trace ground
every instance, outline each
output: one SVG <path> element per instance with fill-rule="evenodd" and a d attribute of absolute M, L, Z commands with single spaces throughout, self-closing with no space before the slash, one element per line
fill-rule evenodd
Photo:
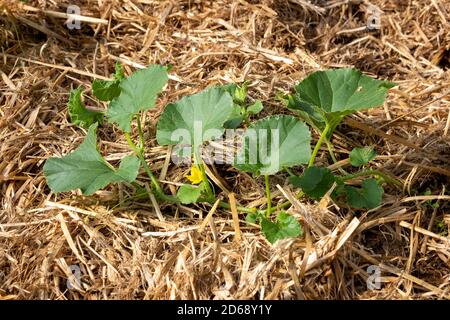
<path fill-rule="evenodd" d="M 449 98 L 450 0 L 359 1 L 247 0 L 207 0 L 48 1 L 36 0 L 24 1 L 2 0 L 0 4 L 1 81 L 0 94 L 0 299 L 442 299 L 450 297 L 449 179 L 450 175 L 450 102 Z M 77 191 L 59 194 L 52 194 L 41 171 L 46 158 L 70 153 L 82 140 L 86 132 L 69 122 L 66 105 L 70 89 L 84 85 L 86 105 L 95 108 L 107 107 L 91 97 L 90 84 L 94 78 L 110 78 L 116 61 L 123 63 L 126 74 L 154 63 L 171 65 L 170 80 L 156 107 L 145 115 L 146 158 L 168 192 L 176 192 L 175 184 L 182 182 L 189 168 L 176 166 L 167 161 L 168 148 L 156 146 L 155 124 L 165 104 L 214 84 L 249 81 L 250 99 L 261 99 L 265 106 L 263 115 L 289 113 L 275 97 L 280 92 L 287 92 L 310 72 L 322 69 L 353 66 L 376 78 L 396 82 L 384 106 L 347 117 L 332 138 L 339 162 L 333 165 L 325 150 L 319 154 L 318 162 L 335 170 L 340 167 L 348 168 L 348 152 L 357 146 L 374 145 L 378 155 L 371 166 L 399 179 L 403 185 L 402 189 L 386 185 L 382 206 L 370 211 L 355 210 L 327 198 L 319 203 L 306 199 L 294 200 L 289 211 L 303 224 L 304 236 L 270 245 L 256 226 L 247 224 L 242 214 L 238 225 L 233 223 L 231 212 L 220 209 L 212 213 L 209 225 L 200 229 L 210 205 L 180 206 L 153 203 L 149 200 L 129 200 L 133 190 L 128 184 L 114 184 L 87 198 Z M 264 208 L 264 182 L 241 173 L 229 166 L 211 167 L 211 177 L 222 181 L 224 200 L 231 191 L 241 205 Z M 113 164 L 130 151 L 120 131 L 111 125 L 99 128 L 99 149 Z M 283 174 L 271 180 L 274 205 L 287 200 L 295 191 Z M 70 29 L 56 12 L 65 12 L 73 3 L 79 6 L 82 16 L 94 18 L 81 21 L 81 28 Z M 380 26 L 369 31 L 368 24 L 375 13 L 379 9 Z M 382 278 L 377 288 L 366 285 L 374 279 L 379 274 Z M 147 181 L 143 173 L 138 180 Z"/>

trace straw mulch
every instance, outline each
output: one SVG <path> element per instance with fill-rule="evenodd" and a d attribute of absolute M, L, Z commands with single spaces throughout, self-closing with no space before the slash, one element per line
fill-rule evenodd
<path fill-rule="evenodd" d="M 226 0 L 26 1 L 1 0 L 0 5 L 1 77 L 0 86 L 0 299 L 445 299 L 450 297 L 450 224 L 448 183 L 450 175 L 450 78 L 450 0 L 357 1 L 353 0 L 314 1 L 290 0 Z M 233 222 L 231 211 L 217 209 L 205 220 L 211 206 L 177 206 L 132 199 L 132 186 L 114 184 L 88 198 L 78 192 L 51 194 L 41 171 L 47 157 L 63 155 L 73 150 L 83 139 L 85 131 L 69 123 L 66 105 L 70 89 L 84 85 L 86 105 L 96 108 L 107 107 L 91 98 L 90 83 L 95 78 L 110 78 L 117 60 L 121 61 L 127 74 L 152 63 L 172 64 L 171 79 L 156 108 L 146 113 L 147 159 L 167 190 L 174 192 L 189 168 L 169 164 L 166 148 L 158 147 L 154 138 L 155 124 L 161 111 L 167 103 L 216 83 L 250 81 L 250 98 L 263 100 L 266 107 L 263 115 L 286 112 L 275 99 L 276 92 L 285 92 L 310 72 L 324 68 L 354 66 L 375 77 L 395 81 L 399 86 L 392 91 L 385 106 L 348 117 L 338 129 L 333 140 L 340 162 L 330 167 L 352 170 L 345 159 L 354 146 L 375 145 L 378 156 L 372 165 L 404 182 L 403 189 L 386 185 L 383 206 L 369 212 L 352 210 L 327 198 L 318 203 L 307 200 L 295 200 L 286 176 L 281 174 L 271 180 L 274 204 L 290 199 L 294 204 L 289 211 L 301 221 L 305 231 L 305 237 L 268 244 L 256 226 L 246 224 L 242 214 L 238 225 Z M 233 192 L 240 205 L 264 208 L 263 183 L 228 166 L 210 167 L 211 178 L 222 186 L 216 188 L 226 201 Z M 113 164 L 130 151 L 120 132 L 110 125 L 99 129 L 99 149 Z M 85 18 L 80 29 L 69 30 L 58 12 L 65 13 L 68 4 L 78 3 Z M 371 3 L 382 10 L 381 30 L 367 31 L 366 26 Z M 376 274 L 372 266 L 377 266 L 381 276 L 380 290 L 366 287 Z M 70 266 L 80 267 L 81 284 L 75 282 Z M 317 160 L 324 165 L 332 165 L 325 150 Z M 71 290 L 67 286 L 67 278 L 72 280 Z M 147 183 L 144 173 L 138 179 Z"/>

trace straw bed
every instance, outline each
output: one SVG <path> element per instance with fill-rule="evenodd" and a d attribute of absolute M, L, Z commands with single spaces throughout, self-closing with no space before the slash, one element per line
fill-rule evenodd
<path fill-rule="evenodd" d="M 450 177 L 450 0 L 383 1 L 221 0 L 33 1 L 2 0 L 0 8 L 0 299 L 450 299 L 449 181 Z M 333 169 L 344 167 L 349 170 L 348 153 L 356 146 L 374 145 L 378 155 L 372 166 L 404 182 L 403 189 L 386 185 L 382 207 L 368 212 L 352 210 L 325 197 L 320 203 L 293 197 L 294 191 L 283 174 L 273 178 L 272 193 L 274 206 L 289 199 L 293 204 L 289 211 L 304 225 L 305 237 L 268 243 L 257 226 L 247 224 L 243 214 L 206 205 L 178 206 L 131 198 L 133 186 L 114 184 L 88 198 L 77 192 L 51 194 L 41 170 L 46 158 L 67 154 L 82 142 L 85 132 L 68 121 L 66 103 L 71 89 L 84 85 L 86 106 L 99 109 L 107 107 L 91 97 L 90 84 L 94 78 L 110 79 L 117 60 L 122 63 L 127 74 L 153 63 L 172 65 L 169 84 L 154 108 L 145 114 L 146 158 L 167 191 L 174 192 L 188 170 L 167 161 L 168 148 L 157 146 L 154 136 L 156 122 L 165 105 L 214 84 L 249 81 L 249 94 L 252 99 L 261 99 L 265 106 L 262 116 L 289 112 L 274 98 L 278 92 L 285 92 L 311 72 L 326 68 L 354 66 L 372 76 L 397 83 L 384 107 L 358 113 L 345 119 L 332 138 L 339 164 L 329 163 L 325 152 L 319 153 L 318 162 Z M 222 199 L 234 204 L 263 208 L 265 203 L 263 181 L 238 172 L 229 166 L 209 166 L 209 175 L 222 189 Z M 130 152 L 119 130 L 108 125 L 99 129 L 99 149 L 113 163 Z M 67 7 L 74 2 L 81 8 L 81 29 L 70 30 L 64 25 Z M 381 29 L 368 31 L 366 25 L 374 5 L 381 10 Z M 377 266 L 382 277 L 379 289 L 369 289 L 366 282 L 373 275 L 370 266 Z M 75 280 L 72 270 L 80 272 L 81 284 Z M 138 180 L 148 184 L 143 172 Z"/>

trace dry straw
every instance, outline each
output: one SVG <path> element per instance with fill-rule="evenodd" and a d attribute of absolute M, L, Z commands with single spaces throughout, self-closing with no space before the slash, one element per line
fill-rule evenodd
<path fill-rule="evenodd" d="M 81 30 L 68 30 L 63 23 L 69 1 L 28 1 L 26 6 L 19 1 L 6 0 L 0 3 L 1 78 L 0 94 L 0 299 L 383 299 L 417 299 L 450 298 L 449 198 L 447 189 L 450 172 L 450 117 L 449 76 L 450 4 L 449 0 L 369 1 L 234 0 L 196 1 L 131 0 L 127 1 L 83 1 Z M 379 155 L 373 165 L 405 182 L 404 189 L 387 188 L 382 207 L 362 215 L 337 205 L 327 198 L 319 204 L 295 200 L 284 176 L 275 178 L 272 196 L 275 204 L 292 199 L 290 212 L 302 222 L 306 236 L 270 245 L 255 226 L 245 223 L 242 215 L 215 207 L 177 206 L 130 198 L 134 189 L 127 185 L 114 185 L 87 198 L 75 192 L 56 195 L 50 194 L 42 173 L 43 162 L 50 156 L 66 154 L 82 141 L 83 131 L 69 124 L 65 105 L 71 88 L 83 85 L 87 88 L 93 78 L 110 78 L 115 60 L 121 61 L 127 73 L 152 63 L 173 64 L 169 86 L 158 102 L 158 108 L 146 114 L 147 160 L 158 171 L 167 190 L 175 191 L 188 168 L 171 166 L 165 148 L 156 146 L 154 139 L 155 122 L 165 104 L 214 84 L 249 80 L 251 97 L 264 100 L 266 114 L 286 112 L 274 98 L 278 91 L 285 91 L 311 71 L 332 67 L 355 66 L 376 77 L 399 83 L 384 107 L 360 113 L 344 122 L 333 138 L 338 158 L 345 159 L 354 146 L 375 145 Z M 225 193 L 223 199 L 255 208 L 264 204 L 262 183 L 228 167 L 210 166 L 207 173 Z M 101 153 L 107 151 L 112 162 L 130 151 L 113 128 L 107 126 L 99 130 Z M 382 10 L 380 30 L 366 31 L 369 6 L 376 6 Z M 381 290 L 368 290 L 366 283 L 371 265 L 379 266 L 382 277 Z M 77 283 L 71 274 L 70 266 L 80 267 L 81 282 Z M 92 100 L 88 91 L 85 104 L 97 108 L 106 107 Z M 331 166 L 335 169 L 349 166 L 345 160 Z M 67 287 L 68 277 L 74 284 L 70 291 Z M 324 156 L 318 161 L 331 165 Z M 428 187 L 432 195 L 422 196 Z M 421 196 L 410 196 L 415 189 Z"/>

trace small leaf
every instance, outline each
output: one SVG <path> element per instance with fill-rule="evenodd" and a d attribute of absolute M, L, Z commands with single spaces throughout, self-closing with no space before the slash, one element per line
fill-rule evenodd
<path fill-rule="evenodd" d="M 305 170 L 305 171 L 301 177 L 291 177 L 290 181 L 295 187 L 299 187 L 311 198 L 316 200 L 320 200 L 328 191 L 332 186 L 335 181 L 335 178 L 331 171 L 328 168 L 310 167 Z"/>
<path fill-rule="evenodd" d="M 311 137 L 308 127 L 304 123 L 292 116 L 284 115 L 277 115 L 264 118 L 251 124 L 243 136 L 243 144 L 239 150 L 234 165 L 238 170 L 250 172 L 256 175 L 272 175 L 284 168 L 308 163 L 311 153 L 310 143 Z"/>
<path fill-rule="evenodd" d="M 67 105 L 70 118 L 72 123 L 81 127 L 86 128 L 90 126 L 94 123 L 101 123 L 103 120 L 103 116 L 104 116 L 102 112 L 97 112 L 86 109 L 84 104 L 81 99 L 82 89 L 80 86 L 78 89 L 72 90 L 70 94 L 68 103 Z"/>
<path fill-rule="evenodd" d="M 213 87 L 193 95 L 184 97 L 178 102 L 167 105 L 158 122 L 156 136 L 159 145 L 191 144 L 196 151 L 203 142 L 220 137 L 224 131 L 224 123 L 229 117 L 232 111 L 233 102 L 229 93 L 220 88 Z"/>
<path fill-rule="evenodd" d="M 238 104 L 244 104 L 247 96 L 248 85 L 247 82 L 244 82 L 241 86 L 237 86 L 234 93 L 233 98 Z"/>
<path fill-rule="evenodd" d="M 121 91 L 120 87 L 120 83 L 125 77 L 124 73 L 123 73 L 121 64 L 117 62 L 115 65 L 115 69 L 114 78 L 116 80 L 111 81 L 105 80 L 94 80 L 92 84 L 92 90 L 95 97 L 102 101 L 112 101 L 115 97 L 119 96 Z"/>
<path fill-rule="evenodd" d="M 117 81 L 121 81 L 125 79 L 125 75 L 123 71 L 122 64 L 121 66 L 120 62 L 116 62 L 115 64 L 115 68 L 114 79 Z"/>
<path fill-rule="evenodd" d="M 298 221 L 292 216 L 283 211 L 278 214 L 276 223 L 274 223 L 266 218 L 262 218 L 261 223 L 261 228 L 263 233 L 270 243 L 274 243 L 278 240 L 293 237 L 297 237 L 302 234 L 302 230 L 300 225 Z"/>
<path fill-rule="evenodd" d="M 229 129 L 234 129 L 238 128 L 241 123 L 243 122 L 244 118 L 242 114 L 241 113 L 241 108 L 239 105 L 235 104 L 233 104 L 232 111 L 228 119 L 224 124 L 224 128 Z"/>
<path fill-rule="evenodd" d="M 361 148 L 354 148 L 350 153 L 349 158 L 351 165 L 357 167 L 362 166 L 368 163 L 376 157 L 376 151 L 372 148 L 374 147 L 365 147 Z"/>
<path fill-rule="evenodd" d="M 253 114 L 257 114 L 262 111 L 264 107 L 263 106 L 262 102 L 260 100 L 256 100 L 255 103 L 248 107 L 247 110 L 248 112 Z"/>
<path fill-rule="evenodd" d="M 124 132 L 130 132 L 131 128 L 131 122 L 135 114 L 141 111 L 144 111 L 154 107 L 157 96 L 162 90 L 168 81 L 168 77 L 166 67 L 154 65 L 145 69 L 137 71 L 127 78 L 120 82 L 120 95 L 112 100 L 107 111 L 108 121 L 111 123 L 116 123 Z"/>
<path fill-rule="evenodd" d="M 383 188 L 379 185 L 375 179 L 370 178 L 362 181 L 362 188 L 358 188 L 350 186 L 345 186 L 347 197 L 348 204 L 352 207 L 358 209 L 372 209 L 377 207 L 381 204 L 383 192 Z"/>
<path fill-rule="evenodd" d="M 252 213 L 248 213 L 246 216 L 246 222 L 254 224 L 257 224 L 259 220 L 265 218 L 264 215 L 259 212 L 256 212 Z"/>
<path fill-rule="evenodd" d="M 198 186 L 188 185 L 190 184 L 184 184 L 178 189 L 177 196 L 181 203 L 184 204 L 189 204 L 197 202 L 197 201 L 200 197 L 203 191 L 203 187 L 202 184 Z"/>
<path fill-rule="evenodd" d="M 64 192 L 81 188 L 82 194 L 89 195 L 111 183 L 116 182 L 133 182 L 137 176 L 140 164 L 139 159 L 134 156 L 128 156 L 122 159 L 119 169 L 115 169 L 109 164 L 105 160 L 97 150 L 96 141 L 96 132 L 97 124 L 95 123 L 89 127 L 89 131 L 82 144 L 76 150 L 69 154 L 60 158 L 49 158 L 44 165 L 44 174 L 47 180 L 49 186 L 53 192 Z"/>

